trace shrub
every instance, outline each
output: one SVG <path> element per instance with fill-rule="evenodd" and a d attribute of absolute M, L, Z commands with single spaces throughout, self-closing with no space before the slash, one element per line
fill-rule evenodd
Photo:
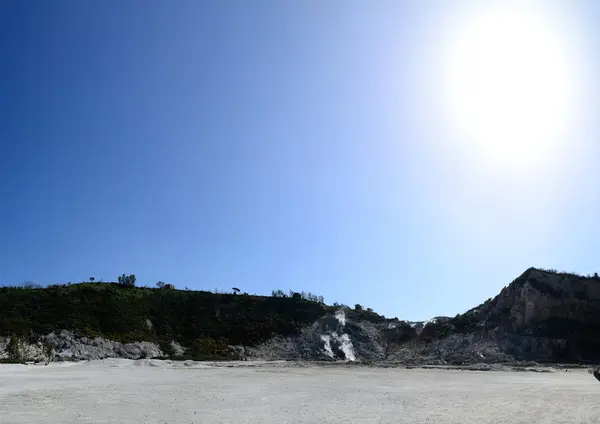
<path fill-rule="evenodd" d="M 8 359 L 12 362 L 20 362 L 21 360 L 20 347 L 20 342 L 19 338 L 15 335 L 11 335 L 9 343 L 7 347 L 8 357 Z"/>

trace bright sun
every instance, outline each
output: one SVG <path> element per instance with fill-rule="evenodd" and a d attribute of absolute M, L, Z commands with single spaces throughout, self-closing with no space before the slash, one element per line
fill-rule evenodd
<path fill-rule="evenodd" d="M 497 165 L 514 167 L 526 165 L 555 151 L 568 130 L 572 115 L 575 77 L 567 43 L 559 30 L 533 11 L 490 10 L 454 25 L 443 52 L 441 96 L 449 122 L 460 139 L 469 140 L 465 144 L 469 153 L 479 160 Z"/>

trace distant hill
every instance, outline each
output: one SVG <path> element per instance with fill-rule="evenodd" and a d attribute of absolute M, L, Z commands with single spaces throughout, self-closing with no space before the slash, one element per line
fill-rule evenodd
<path fill-rule="evenodd" d="M 201 291 L 128 287 L 114 283 L 87 283 L 41 288 L 0 288 L 0 339 L 0 360 L 4 349 L 10 349 L 8 336 L 34 344 L 42 336 L 67 330 L 62 338 L 44 338 L 73 348 L 73 337 L 85 337 L 81 343 L 98 346 L 105 340 L 125 343 L 142 341 L 154 343 L 157 349 L 147 351 L 179 356 L 173 346 L 182 345 L 188 357 L 205 358 L 231 357 L 232 350 L 243 356 L 272 359 L 342 359 L 415 363 L 461 364 L 479 362 L 537 361 L 595 363 L 600 361 L 600 278 L 530 268 L 493 298 L 466 312 L 453 317 L 440 317 L 424 322 L 410 322 L 386 318 L 368 309 L 326 305 L 314 299 L 308 300 L 299 295 L 258 296 L 243 294 L 218 294 Z M 134 357 L 147 347 L 112 345 L 101 355 L 118 355 L 125 351 Z"/>

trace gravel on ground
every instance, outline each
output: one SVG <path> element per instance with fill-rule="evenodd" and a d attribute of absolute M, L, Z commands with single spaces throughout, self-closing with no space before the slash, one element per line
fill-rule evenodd
<path fill-rule="evenodd" d="M 584 370 L 545 372 L 476 371 L 429 369 L 346 367 L 276 362 L 206 363 L 114 359 L 85 362 L 42 365 L 0 365 L 0 423 L 21 424 L 44 423 L 113 423 L 117 424 L 142 423 L 336 423 L 477 424 L 488 423 L 501 424 L 600 423 L 600 409 L 597 402 L 600 395 L 600 384 Z"/>

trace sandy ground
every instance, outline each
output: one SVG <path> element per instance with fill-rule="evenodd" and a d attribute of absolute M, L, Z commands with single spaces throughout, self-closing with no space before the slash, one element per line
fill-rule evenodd
<path fill-rule="evenodd" d="M 193 363 L 174 363 L 151 361 L 107 360 L 73 364 L 54 364 L 44 366 L 0 365 L 0 423 L 120 423 L 411 423 L 454 423 L 458 424 L 505 423 L 600 423 L 600 384 L 584 370 L 547 373 L 521 372 L 477 372 L 471 371 L 352 367 L 295 366 L 278 363 L 266 364 L 234 363 L 227 366 Z"/>

